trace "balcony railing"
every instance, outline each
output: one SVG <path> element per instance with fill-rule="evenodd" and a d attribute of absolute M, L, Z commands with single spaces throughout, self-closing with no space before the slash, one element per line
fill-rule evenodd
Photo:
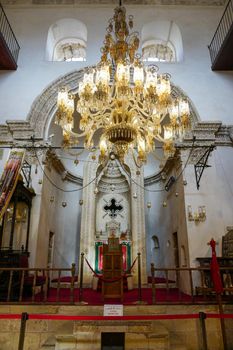
<path fill-rule="evenodd" d="M 3 40 L 5 45 L 4 44 L 5 50 L 9 51 L 7 53 L 13 61 L 16 69 L 17 65 L 17 61 L 20 47 L 14 34 L 10 24 L 5 13 L 1 4 L 0 5 L 0 32 L 1 40 Z"/>
<path fill-rule="evenodd" d="M 227 5 L 220 21 L 213 38 L 208 48 L 209 48 L 210 56 L 211 57 L 212 69 L 213 69 L 216 60 L 218 55 L 220 54 L 223 47 L 228 37 L 233 25 L 233 0 L 230 0 Z"/>

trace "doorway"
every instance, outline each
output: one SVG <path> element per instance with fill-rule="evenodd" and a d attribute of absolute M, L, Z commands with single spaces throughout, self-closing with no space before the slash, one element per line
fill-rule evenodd
<path fill-rule="evenodd" d="M 125 333 L 109 333 L 105 332 L 107 333 L 101 333 L 101 350 L 124 350 L 125 348 Z"/>

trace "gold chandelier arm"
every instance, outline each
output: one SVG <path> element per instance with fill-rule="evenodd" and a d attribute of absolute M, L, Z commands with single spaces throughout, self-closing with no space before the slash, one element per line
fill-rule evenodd
<path fill-rule="evenodd" d="M 135 150 L 131 148 L 130 151 L 132 155 L 135 165 L 139 168 L 141 168 L 143 166 L 143 162 L 140 162 L 138 163 L 134 153 L 134 150 L 136 153 L 136 150 Z"/>

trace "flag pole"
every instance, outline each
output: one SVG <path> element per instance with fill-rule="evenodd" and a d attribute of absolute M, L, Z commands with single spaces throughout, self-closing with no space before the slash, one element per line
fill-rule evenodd
<path fill-rule="evenodd" d="M 222 337 L 223 345 L 224 350 L 228 350 L 227 343 L 226 330 L 225 323 L 225 319 L 222 317 L 220 317 L 220 321 Z M 216 295 L 219 311 L 220 316 L 223 315 L 224 315 L 223 305 L 222 302 L 222 298 L 220 293 L 217 293 Z"/>
<path fill-rule="evenodd" d="M 223 346 L 224 350 L 228 350 L 226 332 L 225 321 L 223 317 L 224 313 L 221 294 L 224 291 L 221 278 L 220 271 L 217 259 L 215 247 L 216 247 L 217 242 L 212 238 L 208 244 L 211 248 L 212 252 L 212 256 L 210 266 L 212 280 L 214 289 L 216 293 L 216 297 L 219 310 L 220 318 L 221 331 L 222 335 Z"/>

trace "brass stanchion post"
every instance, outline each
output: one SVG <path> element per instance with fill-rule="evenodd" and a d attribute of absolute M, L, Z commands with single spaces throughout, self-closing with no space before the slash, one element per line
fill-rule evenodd
<path fill-rule="evenodd" d="M 26 322 L 28 319 L 28 314 L 25 312 L 23 312 L 21 316 L 21 321 L 20 332 L 19 337 L 18 350 L 23 350 L 24 346 L 25 333 L 26 329 Z"/>
<path fill-rule="evenodd" d="M 81 255 L 80 268 L 80 278 L 79 293 L 79 300 L 80 304 L 82 302 L 83 294 L 83 274 L 84 258 L 84 254 L 82 251 Z"/>
<path fill-rule="evenodd" d="M 199 312 L 199 316 L 201 332 L 201 350 L 208 350 L 207 343 L 206 324 L 205 326 L 205 324 L 206 314 L 203 312 Z"/>
<path fill-rule="evenodd" d="M 221 331 L 222 335 L 223 346 L 224 350 L 228 350 L 227 341 L 226 333 L 225 322 L 224 318 L 220 318 Z M 219 312 L 220 316 L 224 314 L 222 302 L 221 293 L 216 293 L 217 300 L 219 309 Z"/>
<path fill-rule="evenodd" d="M 75 268 L 75 263 L 72 263 L 71 270 L 71 284 L 70 289 L 71 287 L 70 294 L 70 302 L 73 303 L 74 303 L 74 293 L 75 277 L 75 272 L 76 266 Z"/>
<path fill-rule="evenodd" d="M 136 254 L 138 255 L 138 301 L 141 302 L 142 300 L 141 282 L 141 263 L 140 259 L 141 257 L 141 253 Z"/>
<path fill-rule="evenodd" d="M 152 282 L 151 280 L 152 284 L 152 304 L 155 304 L 156 300 L 156 296 L 155 292 L 156 294 L 155 285 L 155 272 L 154 263 L 151 263 L 151 272 Z"/>
<path fill-rule="evenodd" d="M 137 254 L 138 268 L 138 302 L 137 300 L 135 304 L 147 304 L 147 302 L 142 301 L 142 295 L 141 278 L 141 253 L 139 253 Z"/>
<path fill-rule="evenodd" d="M 79 304 L 88 304 L 87 302 L 83 301 L 83 277 L 84 261 L 84 254 L 82 251 L 81 255 L 80 264 L 80 276 L 79 293 Z"/>

